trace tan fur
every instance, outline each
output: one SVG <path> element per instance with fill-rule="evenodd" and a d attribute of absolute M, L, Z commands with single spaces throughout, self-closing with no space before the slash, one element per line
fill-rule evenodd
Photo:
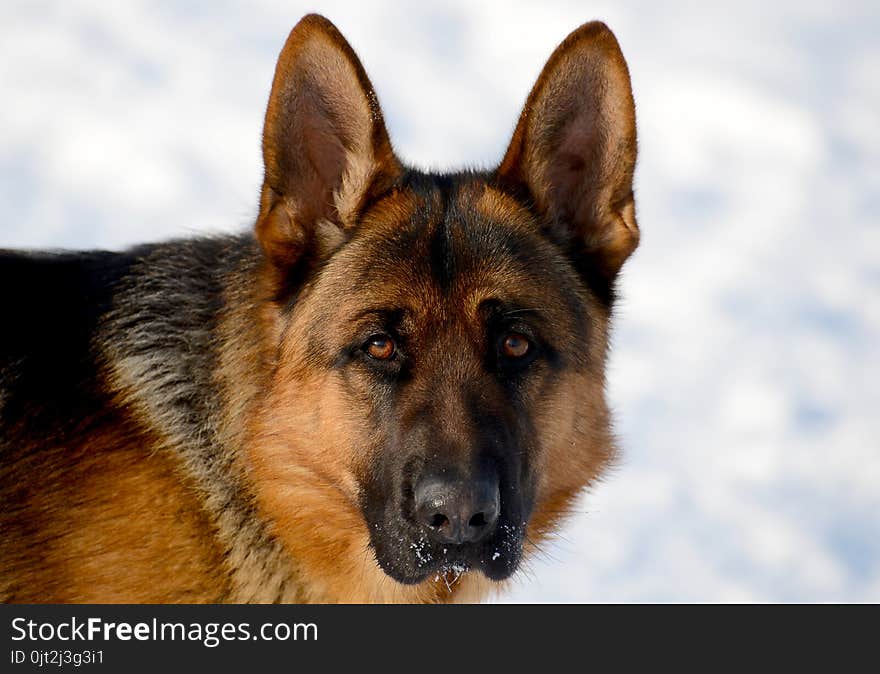
<path fill-rule="evenodd" d="M 57 603 L 192 603 L 221 601 L 227 596 L 228 587 L 213 527 L 202 509 L 199 496 L 172 456 L 153 450 L 154 440 L 146 435 L 124 432 L 127 423 L 114 425 L 90 437 L 88 442 L 78 447 L 58 447 L 47 450 L 57 456 L 53 473 L 43 474 L 39 490 L 29 490 L 16 505 L 1 514 L 3 535 L 0 544 L 0 598 L 22 602 Z"/>

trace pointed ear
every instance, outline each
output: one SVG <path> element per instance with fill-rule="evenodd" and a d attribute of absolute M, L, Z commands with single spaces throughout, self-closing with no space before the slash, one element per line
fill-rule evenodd
<path fill-rule="evenodd" d="M 279 57 L 266 114 L 263 139 L 265 173 L 256 231 L 259 241 L 270 260 L 285 274 L 316 259 L 344 238 L 346 228 L 352 227 L 370 196 L 388 186 L 400 172 L 400 165 L 393 153 L 375 93 L 357 56 L 333 24 L 319 15 L 307 15 L 293 28 Z"/>
<path fill-rule="evenodd" d="M 526 193 L 544 217 L 549 234 L 571 251 L 577 264 L 592 274 L 597 272 L 609 282 L 613 280 L 623 263 L 636 247 L 639 239 L 632 187 L 636 155 L 636 129 L 634 105 L 627 66 L 614 35 L 602 22 L 592 22 L 577 28 L 553 53 L 528 98 L 506 154 L 497 171 L 499 182 Z"/>

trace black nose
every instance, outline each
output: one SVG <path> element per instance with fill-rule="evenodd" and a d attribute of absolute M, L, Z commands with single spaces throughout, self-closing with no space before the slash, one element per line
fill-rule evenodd
<path fill-rule="evenodd" d="M 415 490 L 415 506 L 416 516 L 431 538 L 441 543 L 458 544 L 482 540 L 494 530 L 499 512 L 500 497 L 497 479 L 453 480 L 429 476 L 418 483 Z"/>

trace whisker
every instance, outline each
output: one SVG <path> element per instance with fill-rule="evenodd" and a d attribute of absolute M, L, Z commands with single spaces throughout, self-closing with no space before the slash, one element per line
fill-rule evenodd
<path fill-rule="evenodd" d="M 507 310 L 502 313 L 503 316 L 509 316 L 518 314 L 523 313 L 529 313 L 533 312 L 540 313 L 544 311 L 543 309 L 539 308 L 519 308 L 517 309 Z"/>

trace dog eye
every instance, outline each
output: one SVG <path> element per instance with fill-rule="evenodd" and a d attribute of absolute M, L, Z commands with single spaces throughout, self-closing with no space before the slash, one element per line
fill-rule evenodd
<path fill-rule="evenodd" d="M 388 360 L 393 357 L 396 351 L 396 346 L 394 341 L 389 335 L 383 334 L 378 334 L 370 337 L 364 345 L 363 350 L 372 358 L 378 360 Z"/>
<path fill-rule="evenodd" d="M 507 358 L 514 360 L 522 359 L 530 353 L 532 349 L 532 345 L 529 339 L 525 336 L 519 333 L 509 333 L 501 340 L 501 352 Z"/>

